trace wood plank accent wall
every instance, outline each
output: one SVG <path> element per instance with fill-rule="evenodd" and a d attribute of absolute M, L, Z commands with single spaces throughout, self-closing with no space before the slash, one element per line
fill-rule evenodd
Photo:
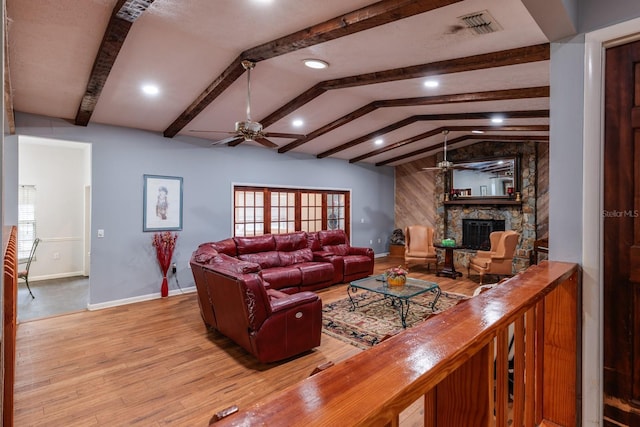
<path fill-rule="evenodd" d="M 549 238 L 549 149 L 548 143 L 538 143 L 536 147 L 537 155 L 536 154 L 537 173 L 536 194 L 537 198 L 536 205 L 536 221 L 537 223 L 536 238 L 539 239 Z"/>
<path fill-rule="evenodd" d="M 438 196 L 435 190 L 435 180 L 436 172 L 432 171 L 423 171 L 422 168 L 435 166 L 436 162 L 435 156 L 424 158 L 395 167 L 395 227 L 404 229 L 408 226 L 418 224 L 435 227 L 436 223 L 436 207 L 435 198 Z"/>

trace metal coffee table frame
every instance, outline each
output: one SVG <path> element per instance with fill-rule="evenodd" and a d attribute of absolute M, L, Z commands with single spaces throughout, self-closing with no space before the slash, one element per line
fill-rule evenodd
<path fill-rule="evenodd" d="M 354 312 L 357 307 L 364 307 L 383 300 L 389 300 L 392 306 L 397 307 L 401 320 L 403 328 L 406 328 L 406 319 L 409 312 L 409 307 L 410 299 L 414 297 L 430 291 L 435 291 L 436 293 L 434 300 L 426 305 L 428 309 L 435 310 L 437 302 L 441 294 L 441 290 L 437 283 L 420 280 L 419 279 L 407 278 L 406 284 L 402 286 L 389 286 L 386 282 L 383 275 L 369 277 L 351 282 L 347 289 L 348 295 L 352 306 L 350 310 Z M 360 290 L 364 290 L 373 292 L 382 295 L 382 297 L 366 303 L 362 305 L 354 299 L 355 295 Z M 414 301 L 414 304 L 420 305 Z"/>

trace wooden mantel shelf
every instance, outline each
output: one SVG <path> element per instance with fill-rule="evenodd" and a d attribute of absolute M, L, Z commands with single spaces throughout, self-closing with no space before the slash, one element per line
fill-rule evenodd
<path fill-rule="evenodd" d="M 521 206 L 523 201 L 517 201 L 514 199 L 502 198 L 480 197 L 460 197 L 454 200 L 444 201 L 444 205 L 488 205 L 486 206 L 495 205 L 502 205 Z"/>

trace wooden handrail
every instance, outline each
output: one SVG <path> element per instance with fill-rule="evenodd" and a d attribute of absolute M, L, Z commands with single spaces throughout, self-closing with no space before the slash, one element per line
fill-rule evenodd
<path fill-rule="evenodd" d="M 507 426 L 508 377 L 514 380 L 513 409 L 519 425 L 531 426 L 541 424 L 567 426 L 577 425 L 579 421 L 580 319 L 580 274 L 577 264 L 546 261 L 532 267 L 494 288 L 342 362 L 252 406 L 216 423 L 216 427 L 228 425 L 308 426 L 327 425 L 364 425 L 399 426 L 401 412 L 416 401 L 423 401 L 425 426 L 488 426 L 495 414 L 496 426 Z M 516 372 L 509 374 L 507 364 L 509 327 L 512 323 L 514 331 Z"/>
<path fill-rule="evenodd" d="M 17 315 L 16 308 L 18 268 L 17 257 L 17 227 L 3 227 L 3 318 L 2 341 L 2 363 L 0 368 L 2 372 L 2 420 L 4 426 L 13 426 L 13 396 L 15 377 L 15 361 L 16 323 Z"/>

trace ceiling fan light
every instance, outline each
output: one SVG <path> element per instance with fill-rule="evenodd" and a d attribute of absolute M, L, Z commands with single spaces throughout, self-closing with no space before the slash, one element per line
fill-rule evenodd
<path fill-rule="evenodd" d="M 495 117 L 491 119 L 491 122 L 495 124 L 500 124 L 504 122 L 504 119 L 501 117 Z"/>
<path fill-rule="evenodd" d="M 317 59 L 307 59 L 303 60 L 304 65 L 310 68 L 315 69 L 323 69 L 328 68 L 329 64 L 325 61 Z"/>
<path fill-rule="evenodd" d="M 423 84 L 425 87 L 430 88 L 435 88 L 439 86 L 439 82 L 436 80 L 426 80 Z"/>

